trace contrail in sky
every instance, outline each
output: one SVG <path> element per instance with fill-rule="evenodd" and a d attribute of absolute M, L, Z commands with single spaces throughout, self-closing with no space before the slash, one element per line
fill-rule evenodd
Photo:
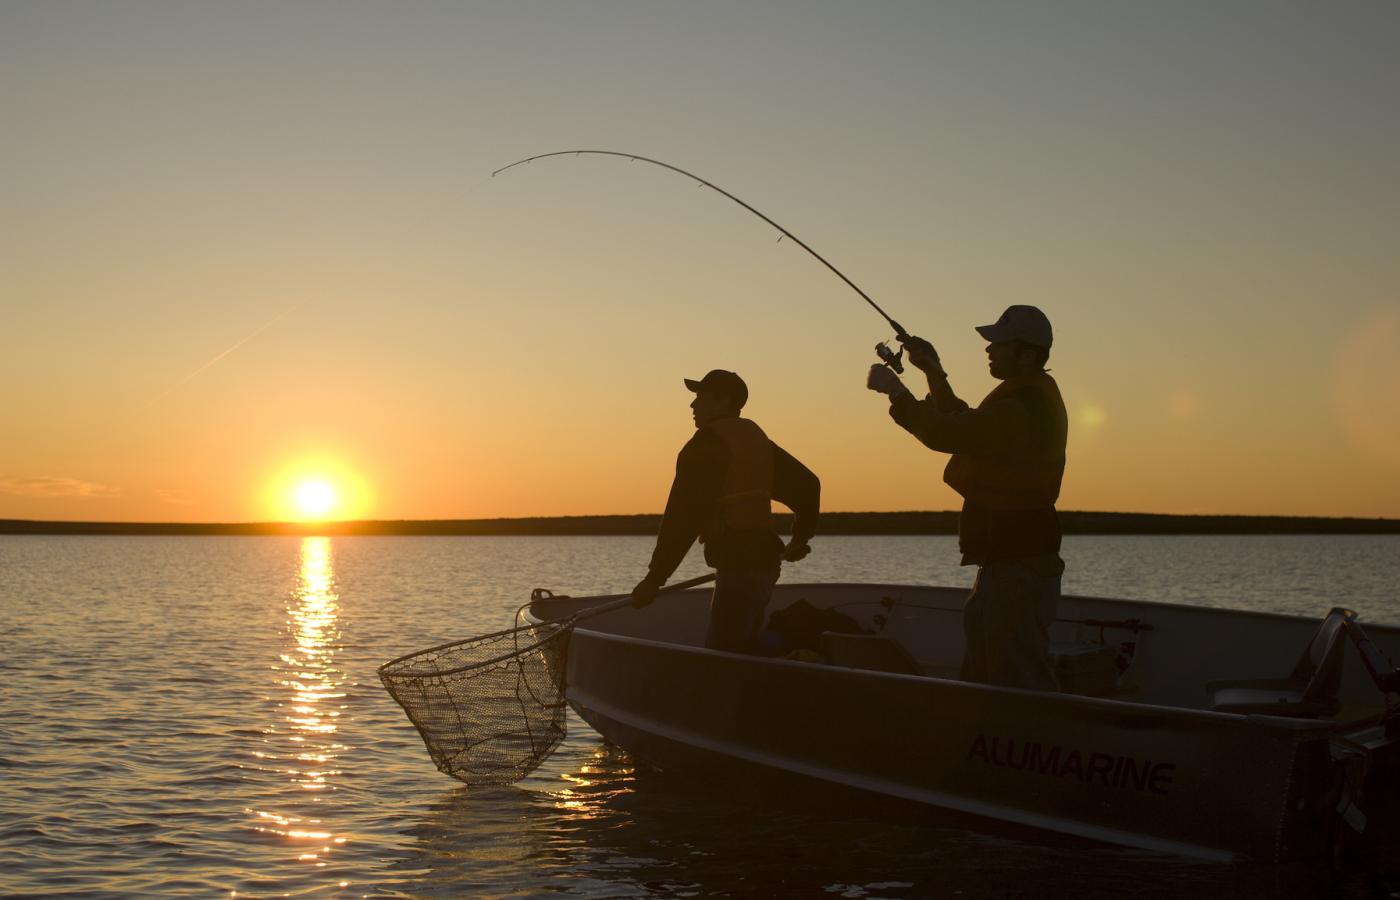
<path fill-rule="evenodd" d="M 167 390 L 166 394 L 179 388 L 238 349 L 246 343 L 256 337 L 299 307 L 301 303 L 296 303 L 280 313 L 261 326 L 203 364 Z"/>

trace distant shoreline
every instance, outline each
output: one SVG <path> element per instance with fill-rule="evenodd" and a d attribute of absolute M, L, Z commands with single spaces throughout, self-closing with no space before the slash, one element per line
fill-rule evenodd
<path fill-rule="evenodd" d="M 563 536 L 656 535 L 661 519 L 660 514 L 435 520 L 377 520 L 311 523 L 301 522 L 205 523 L 96 522 L 0 519 L 0 535 L 166 535 L 207 536 Z M 1135 535 L 1400 534 L 1400 519 L 1385 518 L 1194 515 L 1062 511 L 1059 515 L 1065 535 Z M 958 514 L 954 511 L 911 511 L 907 512 L 839 512 L 822 514 L 818 535 L 956 535 Z M 788 531 L 792 516 L 781 513 L 774 518 L 781 531 Z"/>

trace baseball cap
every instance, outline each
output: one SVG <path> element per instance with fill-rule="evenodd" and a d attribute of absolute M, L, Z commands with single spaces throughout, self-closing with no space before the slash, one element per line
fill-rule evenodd
<path fill-rule="evenodd" d="M 1042 311 L 1035 306 L 1025 305 L 1012 305 L 1007 308 L 996 322 L 990 325 L 977 326 L 976 331 L 989 342 L 996 342 L 1016 340 L 1048 349 L 1052 346 L 1053 336 L 1050 321 Z"/>
<path fill-rule="evenodd" d="M 700 380 L 684 379 L 685 387 L 694 392 L 705 391 L 715 393 L 729 398 L 741 409 L 748 399 L 748 389 L 743 380 L 735 372 L 717 369 L 709 372 Z"/>

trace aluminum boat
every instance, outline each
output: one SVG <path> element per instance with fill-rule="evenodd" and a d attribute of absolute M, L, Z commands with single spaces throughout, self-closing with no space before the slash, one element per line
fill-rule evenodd
<path fill-rule="evenodd" d="M 704 648 L 709 590 L 693 590 L 663 598 L 643 610 L 624 608 L 580 619 L 569 642 L 564 678 L 569 705 L 595 730 L 646 766 L 686 770 L 739 766 L 758 774 L 781 773 L 883 797 L 1110 843 L 1207 859 L 1281 861 L 1329 853 L 1390 830 L 1400 802 L 1400 676 L 1389 660 L 1400 659 L 1400 628 L 1368 623 L 1340 606 L 1322 620 L 1225 609 L 1075 596 L 1063 597 L 1050 638 L 1061 691 L 1050 693 L 961 682 L 963 588 L 825 583 L 778 585 L 769 608 L 769 623 L 798 621 L 805 629 L 766 633 L 770 656 L 732 654 Z M 537 589 L 528 610 L 536 621 L 565 618 L 618 597 L 563 597 Z"/>

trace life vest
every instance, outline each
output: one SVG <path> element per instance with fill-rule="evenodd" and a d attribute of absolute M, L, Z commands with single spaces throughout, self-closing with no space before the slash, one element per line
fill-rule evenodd
<path fill-rule="evenodd" d="M 772 444 L 758 425 L 750 420 L 737 417 L 727 417 L 712 421 L 706 425 L 723 440 L 730 452 L 730 460 L 720 495 L 716 503 L 716 521 L 729 529 L 742 531 L 770 528 L 774 459 Z"/>
<path fill-rule="evenodd" d="M 977 409 L 1006 400 L 1010 395 L 1026 390 L 1038 392 L 1040 402 L 1029 404 L 1030 428 L 1022 440 L 991 452 L 953 454 L 944 472 L 944 481 L 969 502 L 991 509 L 1029 509 L 1052 508 L 1057 500 L 1064 471 L 1067 436 L 1067 414 L 1056 383 L 1049 375 L 1042 373 L 1006 379 L 985 397 Z"/>

